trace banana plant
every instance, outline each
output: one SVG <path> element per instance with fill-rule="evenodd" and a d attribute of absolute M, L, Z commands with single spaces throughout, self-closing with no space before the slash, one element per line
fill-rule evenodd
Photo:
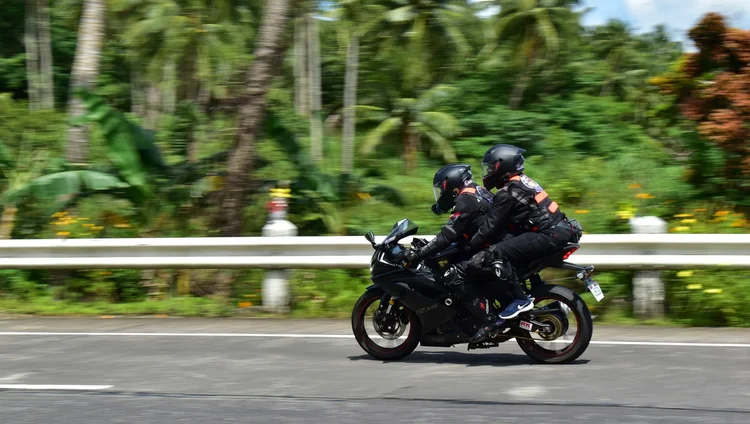
<path fill-rule="evenodd" d="M 102 98 L 83 89 L 79 94 L 88 110 L 82 118 L 88 122 L 95 122 L 100 126 L 107 149 L 106 153 L 109 163 L 83 168 L 66 167 L 62 171 L 45 174 L 11 186 L 0 198 L 3 204 L 15 204 L 29 197 L 52 202 L 49 214 L 73 207 L 80 199 L 99 194 L 107 194 L 126 199 L 139 208 L 141 218 L 147 220 L 155 205 L 164 205 L 163 198 L 185 198 L 184 193 L 195 193 L 196 187 L 204 187 L 207 175 L 203 166 L 216 158 L 208 158 L 206 162 L 190 163 L 185 162 L 170 166 L 165 163 L 155 140 L 155 133 L 131 122 L 120 112 L 107 104 Z"/>
<path fill-rule="evenodd" d="M 398 190 L 382 184 L 360 172 L 351 173 L 325 172 L 318 165 L 313 163 L 309 155 L 298 142 L 293 132 L 284 125 L 281 117 L 269 110 L 266 120 L 266 130 L 269 136 L 276 140 L 289 159 L 299 171 L 298 176 L 290 182 L 292 196 L 289 209 L 293 212 L 295 223 L 304 231 L 307 227 L 316 228 L 320 222 L 326 232 L 343 236 L 347 232 L 346 217 L 343 212 L 347 206 L 374 198 L 399 206 L 405 205 L 404 197 Z"/>

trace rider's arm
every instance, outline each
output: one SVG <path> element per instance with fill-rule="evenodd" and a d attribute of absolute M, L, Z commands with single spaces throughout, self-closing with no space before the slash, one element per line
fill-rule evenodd
<path fill-rule="evenodd" d="M 493 203 L 486 215 L 483 223 L 467 245 L 471 252 L 475 252 L 483 248 L 486 243 L 491 240 L 492 236 L 498 232 L 504 230 L 508 225 L 509 220 L 513 207 L 512 196 L 508 189 L 502 189 L 497 191 L 494 197 Z"/>
<path fill-rule="evenodd" d="M 417 252 L 418 257 L 423 258 L 428 258 L 438 253 L 443 250 L 463 236 L 465 228 L 478 208 L 476 202 L 463 201 L 459 195 L 448 223 L 443 226 L 441 232 L 431 241 Z"/>

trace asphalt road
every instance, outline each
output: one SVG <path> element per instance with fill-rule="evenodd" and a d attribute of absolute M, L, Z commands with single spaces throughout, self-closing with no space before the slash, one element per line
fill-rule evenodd
<path fill-rule="evenodd" d="M 35 423 L 83 424 L 92 423 L 221 423 L 225 422 L 354 423 L 408 422 L 413 423 L 503 422 L 584 423 L 750 423 L 750 331 L 733 329 L 684 329 L 595 327 L 594 342 L 576 363 L 568 365 L 541 365 L 531 362 L 513 341 L 494 349 L 466 352 L 466 346 L 446 349 L 420 347 L 408 358 L 397 363 L 372 360 L 356 344 L 347 321 L 288 321 L 256 319 L 208 320 L 186 319 L 0 319 L 0 423 Z"/>

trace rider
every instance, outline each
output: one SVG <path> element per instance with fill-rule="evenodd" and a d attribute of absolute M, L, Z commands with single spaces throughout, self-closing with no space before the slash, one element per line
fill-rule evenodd
<path fill-rule="evenodd" d="M 503 324 L 504 320 L 515 318 L 518 314 L 533 309 L 533 299 L 524 294 L 514 267 L 552 254 L 561 249 L 569 242 L 578 242 L 581 230 L 577 223 L 572 224 L 539 184 L 524 174 L 524 149 L 502 143 L 489 149 L 485 154 L 482 161 L 483 183 L 488 189 L 497 188 L 492 205 L 482 224 L 465 249 L 473 254 L 495 238 L 496 233 L 508 231 L 512 236 L 474 255 L 468 262 L 469 269 L 486 269 L 493 266 L 497 277 L 507 281 L 514 300 L 499 314 L 500 320 L 479 330 L 471 342 L 480 341 Z"/>
<path fill-rule="evenodd" d="M 402 260 L 409 266 L 417 264 L 424 258 L 430 258 L 444 250 L 453 243 L 457 243 L 458 247 L 462 249 L 484 221 L 484 216 L 490 208 L 492 193 L 473 182 L 469 164 L 452 164 L 443 167 L 435 173 L 433 180 L 433 190 L 436 202 L 432 207 L 432 211 L 437 215 L 452 211 L 448 222 L 434 239 L 419 249 L 405 251 Z M 487 325 L 492 323 L 497 319 L 492 313 L 489 303 L 476 294 L 474 288 L 464 284 L 463 285 L 468 298 L 466 304 L 473 314 L 484 320 Z M 465 273 L 468 260 L 455 264 L 456 273 L 448 278 L 454 277 L 450 284 L 460 284 L 464 283 Z"/>

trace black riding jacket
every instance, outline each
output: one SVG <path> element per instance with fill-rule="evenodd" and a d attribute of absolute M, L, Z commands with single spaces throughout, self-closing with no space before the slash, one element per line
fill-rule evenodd
<path fill-rule="evenodd" d="M 475 185 L 471 185 L 464 188 L 455 199 L 454 208 L 447 224 L 443 226 L 441 232 L 431 241 L 416 252 L 420 258 L 429 258 L 442 251 L 455 242 L 461 249 L 466 244 L 484 222 L 484 217 L 490 207 L 490 200 L 491 193 L 484 188 Z"/>
<path fill-rule="evenodd" d="M 556 203 L 552 201 L 541 186 L 524 174 L 513 176 L 506 185 L 496 191 L 491 207 L 479 229 L 469 242 L 468 247 L 472 252 L 477 251 L 485 247 L 487 243 L 497 238 L 498 233 L 505 232 L 515 235 L 527 232 L 534 232 L 545 233 L 566 218 Z"/>

